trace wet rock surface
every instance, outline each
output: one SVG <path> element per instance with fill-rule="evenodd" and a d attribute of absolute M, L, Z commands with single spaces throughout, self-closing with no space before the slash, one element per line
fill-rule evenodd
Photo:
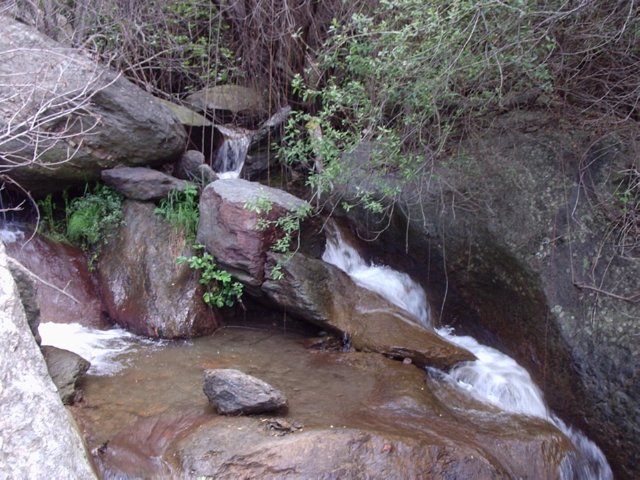
<path fill-rule="evenodd" d="M 561 417 L 585 431 L 604 451 L 617 478 L 637 479 L 640 473 L 638 438 L 640 431 L 640 343 L 636 340 L 640 334 L 640 304 L 636 301 L 640 259 L 629 249 L 624 253 L 615 225 L 622 206 L 614 193 L 624 187 L 624 172 L 637 163 L 632 145 L 614 132 L 597 139 L 590 133 L 555 117 L 537 112 L 515 112 L 500 118 L 423 182 L 397 183 L 402 190 L 397 216 L 390 223 L 353 210 L 350 215 L 361 235 L 391 225 L 379 238 L 379 245 L 388 253 L 409 250 L 414 264 L 421 267 L 430 290 L 449 300 L 442 307 L 446 321 L 513 356 L 530 371 L 552 407 Z M 372 150 L 365 148 L 348 158 L 354 169 L 344 176 L 353 180 L 349 188 L 365 184 L 368 172 L 359 169 Z M 457 304 L 450 302 L 452 291 L 457 295 Z"/>
<path fill-rule="evenodd" d="M 173 190 L 181 191 L 185 189 L 188 183 L 183 180 L 178 179 L 153 169 L 140 167 L 121 167 L 102 171 L 101 176 L 102 180 L 108 185 L 112 187 L 127 198 L 135 200 L 146 201 L 158 200 L 164 198 Z"/>
<path fill-rule="evenodd" d="M 86 257 L 79 248 L 51 241 L 37 234 L 33 239 L 26 242 L 22 240 L 6 244 L 7 254 L 19 262 L 45 282 L 35 279 L 36 297 L 40 312 L 42 322 L 67 323 L 77 323 L 104 329 L 112 324 L 106 315 L 93 274 L 89 272 Z"/>
<path fill-rule="evenodd" d="M 558 468 L 572 447 L 565 437 L 551 425 L 539 419 L 506 414 L 474 401 L 463 392 L 411 365 L 404 365 L 375 354 L 307 351 L 302 345 L 303 338 L 274 331 L 231 329 L 222 329 L 213 336 L 194 340 L 191 345 L 138 352 L 130 358 L 135 366 L 112 377 L 89 378 L 85 384 L 84 404 L 72 407 L 104 476 L 212 476 L 216 478 L 519 478 L 557 478 Z M 287 394 L 290 409 L 285 417 L 238 417 L 217 415 L 200 390 L 203 369 L 236 368 L 263 379 Z M 282 436 L 267 427 L 292 425 Z M 173 378 L 171 390 L 157 378 Z"/>
<path fill-rule="evenodd" d="M 95 479 L 81 438 L 72 419 L 62 404 L 48 373 L 44 360 L 29 328 L 15 284 L 8 268 L 3 244 L 0 241 L 0 384 L 0 466 L 0 476 L 8 478 L 62 478 Z"/>
<path fill-rule="evenodd" d="M 265 413 L 285 409 L 287 405 L 287 400 L 284 394 L 258 378 L 252 376 L 235 369 L 216 369 L 205 371 L 203 390 L 209 401 L 218 413 L 225 415 L 254 414 Z"/>
<path fill-rule="evenodd" d="M 269 222 L 277 219 L 301 206 L 303 201 L 283 191 L 240 179 L 223 179 L 211 183 L 203 190 L 200 200 L 200 221 L 198 229 L 198 239 L 216 258 L 222 267 L 228 270 L 242 281 L 254 286 L 260 285 L 264 281 L 266 253 L 281 234 L 273 225 L 266 228 L 259 228 L 259 221 Z M 258 213 L 247 205 L 262 206 L 262 212 Z M 271 206 L 267 212 L 264 208 L 267 204 Z"/>
<path fill-rule="evenodd" d="M 77 385 L 82 376 L 86 373 L 90 366 L 89 362 L 73 352 L 51 346 L 43 346 L 42 351 L 47 367 L 50 376 L 57 388 L 62 402 L 67 405 L 73 404 L 76 396 L 77 389 Z"/>
<path fill-rule="evenodd" d="M 202 288 L 199 284 L 195 273 L 185 264 L 176 264 L 177 257 L 192 255 L 191 245 L 184 234 L 176 231 L 160 217 L 154 213 L 155 208 L 153 204 L 130 201 L 125 201 L 123 209 L 124 223 L 104 248 L 98 266 L 98 273 L 103 298 L 110 317 L 119 325 L 137 334 L 157 338 L 188 338 L 212 333 L 220 323 L 217 312 L 206 305 L 202 299 Z"/>
<path fill-rule="evenodd" d="M 434 332 L 418 326 L 415 319 L 377 294 L 357 285 L 342 271 L 330 264 L 299 253 L 283 264 L 284 278 L 277 280 L 266 280 L 260 288 L 271 300 L 291 313 L 325 328 L 336 330 L 346 336 L 353 346 L 358 350 L 382 353 L 400 359 L 409 358 L 419 367 L 430 366 L 447 369 L 460 362 L 469 361 L 475 358 L 471 353 L 444 340 Z M 277 259 L 275 254 L 269 254 L 273 264 Z"/>
<path fill-rule="evenodd" d="M 0 69 L 0 94 L 4 98 L 0 112 L 0 124 L 3 128 L 24 123 L 22 130 L 18 128 L 2 146 L 2 154 L 8 161 L 22 165 L 18 168 L 12 167 L 8 174 L 33 194 L 60 191 L 71 185 L 82 185 L 86 182 L 99 179 L 102 170 L 119 166 L 159 165 L 177 159 L 184 150 L 186 143 L 186 133 L 170 109 L 161 104 L 152 96 L 116 74 L 100 67 L 88 57 L 50 39 L 28 26 L 2 15 L 0 23 L 0 50 L 5 52 Z M 54 107 L 57 114 L 49 117 L 41 112 L 50 112 Z"/>

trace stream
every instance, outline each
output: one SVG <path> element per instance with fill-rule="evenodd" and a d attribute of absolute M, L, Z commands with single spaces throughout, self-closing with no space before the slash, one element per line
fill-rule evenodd
<path fill-rule="evenodd" d="M 604 455 L 597 446 L 579 431 L 567 425 L 550 411 L 544 400 L 542 392 L 533 381 L 529 373 L 512 358 L 493 348 L 481 344 L 471 337 L 454 335 L 452 328 L 444 327 L 434 330 L 443 338 L 468 350 L 476 356 L 478 360 L 460 364 L 447 373 L 437 372 L 451 382 L 480 401 L 496 406 L 505 411 L 545 419 L 562 431 L 572 442 L 576 450 L 576 456 L 563 462 L 561 476 L 565 480 L 576 478 L 588 480 L 592 479 L 607 480 L 614 478 L 611 469 Z M 359 285 L 380 294 L 388 300 L 411 314 L 423 328 L 433 328 L 424 290 L 406 274 L 381 265 L 369 265 L 354 247 L 345 242 L 338 228 L 334 225 L 329 236 L 323 260 L 336 266 L 345 272 Z"/>

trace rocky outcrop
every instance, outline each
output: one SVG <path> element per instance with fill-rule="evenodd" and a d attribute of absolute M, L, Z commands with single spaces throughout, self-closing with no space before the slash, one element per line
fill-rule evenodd
<path fill-rule="evenodd" d="M 39 348 L 30 332 L 15 284 L 9 272 L 3 244 L 0 242 L 0 382 L 2 386 L 0 390 L 0 461 L 2 476 L 8 478 L 58 478 L 95 479 L 82 439 L 72 419 L 62 404 L 48 373 Z"/>
<path fill-rule="evenodd" d="M 620 195 L 626 191 L 638 166 L 629 142 L 612 134 L 596 139 L 588 132 L 548 114 L 537 112 L 514 112 L 494 120 L 491 127 L 463 146 L 457 156 L 443 163 L 422 182 L 396 182 L 402 192 L 392 222 L 351 211 L 350 216 L 362 234 L 391 226 L 380 238 L 386 253 L 408 250 L 435 295 L 445 298 L 443 322 L 455 323 L 459 331 L 467 332 L 509 353 L 527 367 L 543 390 L 551 407 L 564 419 L 584 430 L 604 450 L 617 478 L 636 478 L 640 475 L 638 438 L 640 434 L 640 363 L 638 283 L 640 268 L 636 241 L 623 241 L 626 208 Z M 339 187 L 340 195 L 352 196 L 356 187 L 376 189 L 365 181 L 371 148 L 362 148 L 345 158 L 343 179 L 351 180 L 346 188 Z"/>
<path fill-rule="evenodd" d="M 99 66 L 78 51 L 64 47 L 34 29 L 2 15 L 0 23 L 0 49 L 2 56 L 0 67 L 0 129 L 5 132 L 1 140 L 0 153 L 11 177 L 31 192 L 42 193 L 61 190 L 71 185 L 99 179 L 101 170 L 118 166 L 159 165 L 176 159 L 184 151 L 186 144 L 186 133 L 172 112 L 152 96 L 116 74 Z"/>
<path fill-rule="evenodd" d="M 98 273 L 102 295 L 109 315 L 116 323 L 135 333 L 156 338 L 188 338 L 212 333 L 219 324 L 217 312 L 206 305 L 201 298 L 203 291 L 195 273 L 185 264 L 176 264 L 178 256 L 192 256 L 191 245 L 183 233 L 177 231 L 166 223 L 162 218 L 154 213 L 155 208 L 153 204 L 125 201 L 123 209 L 124 224 L 104 248 L 98 266 Z"/>
<path fill-rule="evenodd" d="M 348 275 L 332 265 L 299 253 L 283 264 L 284 278 L 277 280 L 266 280 L 260 288 L 271 300 L 291 313 L 325 328 L 339 332 L 346 337 L 357 350 L 382 353 L 397 359 L 409 358 L 420 367 L 431 366 L 447 370 L 457 363 L 476 359 L 471 353 L 446 341 L 432 331 L 419 327 L 409 315 L 376 293 L 355 284 Z M 273 264 L 279 259 L 273 254 L 269 254 Z"/>
<path fill-rule="evenodd" d="M 204 374 L 204 383 L 203 390 L 210 403 L 218 413 L 226 415 L 251 414 L 266 413 L 285 409 L 287 405 L 287 400 L 284 394 L 264 381 L 235 369 L 217 369 L 213 370 L 206 370 Z"/>
<path fill-rule="evenodd" d="M 42 321 L 58 323 L 77 323 L 98 328 L 105 328 L 113 324 L 105 314 L 93 275 L 89 272 L 85 255 L 79 248 L 51 241 L 37 234 L 33 239 L 26 242 L 20 240 L 7 244 L 6 249 L 8 255 L 17 261 L 38 277 L 35 281 L 36 295 Z"/>
<path fill-rule="evenodd" d="M 127 198 L 134 200 L 147 201 L 152 201 L 159 200 L 167 196 L 173 190 L 180 191 L 184 190 L 189 183 L 156 170 L 140 167 L 121 167 L 102 171 L 101 176 L 103 181 Z"/>
<path fill-rule="evenodd" d="M 77 385 L 82 376 L 86 373 L 90 366 L 89 362 L 80 356 L 72 352 L 51 346 L 43 346 L 42 351 L 47 367 L 50 376 L 57 388 L 62 402 L 67 405 L 73 404 L 76 396 L 77 389 Z"/>
<path fill-rule="evenodd" d="M 284 191 L 239 179 L 225 179 L 213 182 L 203 190 L 200 200 L 200 220 L 197 239 L 214 255 L 221 266 L 234 274 L 237 278 L 250 285 L 256 286 L 261 284 L 265 276 L 266 253 L 271 247 L 281 233 L 271 224 L 262 229 L 260 223 L 272 222 L 303 205 L 303 201 Z"/>
<path fill-rule="evenodd" d="M 409 316 L 378 295 L 358 286 L 345 274 L 335 267 L 297 252 L 288 262 L 269 250 L 281 233 L 275 223 L 279 218 L 299 208 L 304 202 L 290 194 L 254 183 L 236 179 L 216 181 L 203 190 L 200 202 L 201 217 L 197 238 L 216 258 L 220 265 L 251 286 L 260 288 L 259 295 L 265 295 L 275 304 L 298 317 L 346 336 L 356 349 L 382 353 L 398 358 L 409 358 L 420 366 L 429 365 L 447 369 L 458 362 L 475 359 L 470 353 L 445 341 L 433 332 L 419 328 Z M 276 264 L 282 266 L 284 278 L 277 280 L 266 278 Z"/>

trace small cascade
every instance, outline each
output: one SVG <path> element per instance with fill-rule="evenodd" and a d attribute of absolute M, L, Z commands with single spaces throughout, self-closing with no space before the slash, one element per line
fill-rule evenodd
<path fill-rule="evenodd" d="M 244 165 L 251 139 L 252 133 L 246 130 L 236 129 L 218 125 L 216 127 L 223 136 L 223 141 L 217 152 L 215 160 L 213 162 L 212 168 L 218 175 L 218 177 L 223 179 L 230 178 L 238 178 Z"/>
<path fill-rule="evenodd" d="M 345 272 L 360 286 L 377 293 L 393 304 L 412 314 L 418 324 L 426 328 L 432 328 L 426 295 L 422 288 L 416 288 L 416 283 L 405 273 L 397 271 L 385 265 L 369 265 L 352 246 L 345 242 L 337 228 L 335 227 L 329 236 L 322 258 L 325 262 L 332 264 Z"/>
<path fill-rule="evenodd" d="M 545 419 L 553 424 L 571 440 L 576 450 L 575 454 L 568 456 L 562 461 L 560 476 L 563 480 L 584 479 L 612 480 L 613 474 L 604 455 L 598 447 L 583 434 L 567 425 L 550 411 L 539 388 L 535 384 L 528 372 L 513 359 L 499 351 L 481 344 L 471 337 L 454 335 L 451 328 L 440 328 L 435 331 L 445 339 L 470 351 L 476 356 L 477 360 L 460 364 L 447 373 L 440 372 L 439 376 L 466 391 L 476 399 L 515 414 L 529 415 Z M 367 264 L 355 248 L 344 241 L 337 227 L 332 227 L 322 259 L 346 272 L 358 285 L 378 293 L 394 304 L 412 314 L 424 328 L 432 328 L 424 289 L 407 275 L 385 266 Z"/>
<path fill-rule="evenodd" d="M 149 346 L 157 345 L 162 346 L 162 342 L 145 339 L 120 328 L 114 328 L 107 330 L 100 330 L 83 326 L 77 323 L 64 324 L 49 322 L 39 324 L 39 332 L 41 336 L 43 345 L 48 345 L 74 352 L 90 362 L 92 364 L 87 374 L 99 376 L 111 376 L 128 366 L 117 358 L 133 350 L 141 345 Z"/>

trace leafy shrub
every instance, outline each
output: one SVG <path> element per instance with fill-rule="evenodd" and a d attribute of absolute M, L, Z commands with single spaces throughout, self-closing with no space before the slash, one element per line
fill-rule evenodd
<path fill-rule="evenodd" d="M 220 308 L 233 306 L 236 302 L 240 301 L 243 293 L 243 285 L 239 282 L 233 280 L 230 273 L 218 267 L 213 256 L 205 250 L 204 245 L 197 244 L 192 247 L 201 253 L 187 257 L 182 256 L 177 259 L 178 264 L 186 263 L 190 268 L 199 272 L 200 276 L 199 283 L 205 286 L 206 290 L 202 297 L 204 302 L 208 305 Z"/>
<path fill-rule="evenodd" d="M 108 235 L 114 231 L 123 221 L 122 208 L 122 196 L 106 185 L 97 184 L 92 191 L 86 189 L 84 195 L 73 199 L 68 205 L 66 209 L 67 226 L 66 231 L 66 237 L 72 243 L 78 245 L 86 251 L 93 250 L 96 257 L 102 244 L 107 242 Z"/>
<path fill-rule="evenodd" d="M 299 207 L 292 211 L 273 220 L 267 218 L 273 207 L 272 203 L 265 197 L 258 197 L 255 201 L 245 204 L 244 208 L 261 216 L 256 225 L 257 230 L 266 230 L 270 228 L 275 228 L 278 236 L 271 248 L 272 252 L 283 254 L 283 258 L 279 260 L 273 268 L 270 274 L 271 278 L 275 280 L 279 280 L 283 278 L 282 268 L 296 252 L 299 248 L 301 223 L 311 214 L 312 208 L 310 204 L 306 202 L 302 203 Z M 298 243 L 296 247 L 291 248 L 295 237 Z"/>

